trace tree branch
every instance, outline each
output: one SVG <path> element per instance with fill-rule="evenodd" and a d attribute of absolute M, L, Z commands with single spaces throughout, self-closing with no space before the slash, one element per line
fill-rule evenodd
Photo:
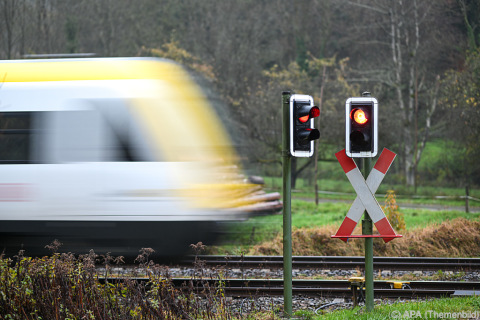
<path fill-rule="evenodd" d="M 415 160 L 415 165 L 417 165 L 420 160 L 421 156 L 422 153 L 426 145 L 431 125 L 431 118 L 435 111 L 437 103 L 438 94 L 440 83 L 440 77 L 441 76 L 437 75 L 435 85 L 431 107 L 427 114 L 424 133 L 420 148 L 419 148 L 414 160 Z"/>
<path fill-rule="evenodd" d="M 379 8 L 371 6 L 370 6 L 363 4 L 350 1 L 348 1 L 348 4 L 359 7 L 374 11 L 379 12 L 383 14 L 388 14 L 388 12 Z"/>

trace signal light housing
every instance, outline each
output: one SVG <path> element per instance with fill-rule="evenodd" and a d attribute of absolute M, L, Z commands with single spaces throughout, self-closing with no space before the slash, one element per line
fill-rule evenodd
<path fill-rule="evenodd" d="M 346 154 L 350 157 L 376 157 L 378 150 L 378 103 L 376 99 L 372 97 L 355 97 L 347 99 L 346 104 Z"/>
<path fill-rule="evenodd" d="M 295 157 L 309 157 L 313 156 L 314 146 L 313 140 L 319 139 L 320 135 L 319 130 L 314 128 L 314 118 L 319 116 L 320 112 L 319 108 L 313 105 L 313 100 L 312 96 L 295 94 L 290 96 L 290 117 L 289 121 L 290 125 L 289 131 L 290 141 L 290 154 Z"/>

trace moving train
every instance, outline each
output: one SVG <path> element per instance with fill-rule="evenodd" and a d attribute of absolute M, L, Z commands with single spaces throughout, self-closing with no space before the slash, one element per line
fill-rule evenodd
<path fill-rule="evenodd" d="M 152 58 L 84 58 L 78 59 L 0 60 L 0 252 L 11 255 L 23 249 L 26 255 L 42 255 L 51 253 L 44 247 L 56 239 L 62 243 L 61 252 L 88 253 L 91 249 L 100 254 L 108 252 L 113 255 L 135 256 L 141 248 L 152 248 L 162 257 L 177 256 L 198 241 L 208 242 L 215 236 L 219 222 L 246 218 L 258 204 L 260 209 L 266 202 L 255 196 L 260 186 L 246 181 L 239 168 L 238 158 L 220 118 L 186 70 L 172 61 Z"/>

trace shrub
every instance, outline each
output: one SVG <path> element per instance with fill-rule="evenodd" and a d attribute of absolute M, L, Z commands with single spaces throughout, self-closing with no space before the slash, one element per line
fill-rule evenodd
<path fill-rule="evenodd" d="M 50 257 L 37 258 L 25 257 L 21 251 L 13 260 L 0 256 L 0 313 L 4 319 L 189 319 L 193 318 L 216 319 L 226 319 L 230 318 L 223 296 L 215 294 L 216 288 L 205 288 L 202 296 L 197 295 L 193 288 L 178 289 L 173 287 L 167 269 L 154 264 L 148 259 L 151 249 L 142 249 L 138 259 L 140 263 L 134 274 L 142 273 L 149 278 L 146 282 L 138 282 L 130 278 L 101 282 L 94 264 L 101 262 L 105 268 L 105 276 L 110 276 L 111 265 L 121 263 L 121 257 L 115 258 L 109 255 L 99 256 L 92 251 L 88 254 L 77 258 L 72 253 L 64 254 L 55 253 Z M 58 242 L 51 247 L 58 248 Z"/>
<path fill-rule="evenodd" d="M 404 216 L 399 210 L 399 206 L 397 205 L 396 200 L 395 191 L 391 190 L 387 190 L 385 197 L 385 205 L 382 207 L 385 213 L 393 228 L 397 231 L 405 231 L 406 228 Z"/>

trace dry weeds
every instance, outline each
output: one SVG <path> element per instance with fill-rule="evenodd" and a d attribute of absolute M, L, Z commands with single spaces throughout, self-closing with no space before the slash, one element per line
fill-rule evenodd
<path fill-rule="evenodd" d="M 404 233 L 402 238 L 395 239 L 385 244 L 381 238 L 374 238 L 374 255 L 379 256 L 444 257 L 480 257 L 480 221 L 458 218 L 424 228 L 413 229 Z M 350 239 L 347 243 L 331 237 L 337 230 L 338 226 L 328 226 L 313 228 L 303 228 L 294 230 L 292 234 L 293 255 L 320 255 L 343 256 L 362 256 L 364 252 L 364 241 L 360 239 Z M 280 235 L 273 240 L 254 247 L 247 253 L 253 255 L 282 255 L 282 236 Z"/>
<path fill-rule="evenodd" d="M 109 255 L 99 256 L 92 251 L 87 255 L 76 257 L 72 254 L 56 253 L 61 243 L 55 240 L 49 247 L 54 253 L 51 257 L 35 258 L 25 257 L 21 251 L 14 260 L 0 256 L 0 319 L 7 319 L 153 319 L 234 319 L 225 302 L 225 297 L 219 293 L 219 288 L 210 288 L 206 282 L 199 294 L 192 282 L 180 289 L 174 287 L 170 280 L 168 269 L 155 264 L 148 258 L 154 250 L 144 247 L 137 258 L 139 272 L 144 272 L 148 278 L 148 282 L 139 282 L 129 278 L 111 280 L 101 284 L 95 265 L 101 262 L 105 267 L 105 277 L 109 276 L 109 270 L 112 264 L 122 264 L 121 257 L 115 258 Z"/>

